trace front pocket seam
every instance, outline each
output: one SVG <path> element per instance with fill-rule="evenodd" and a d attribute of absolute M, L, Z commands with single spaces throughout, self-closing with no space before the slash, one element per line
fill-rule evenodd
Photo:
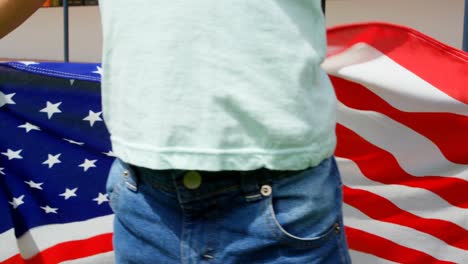
<path fill-rule="evenodd" d="M 330 227 L 324 232 L 320 235 L 316 237 L 308 238 L 302 238 L 294 235 L 285 230 L 279 222 L 276 216 L 276 213 L 274 209 L 272 200 L 272 196 L 269 196 L 267 200 L 268 211 L 269 213 L 267 221 L 269 224 L 271 229 L 274 236 L 282 242 L 297 248 L 315 247 L 319 247 L 323 245 L 333 237 L 338 235 L 335 230 L 335 225 L 339 223 L 337 218 Z M 338 232 L 342 232 L 341 230 Z"/>

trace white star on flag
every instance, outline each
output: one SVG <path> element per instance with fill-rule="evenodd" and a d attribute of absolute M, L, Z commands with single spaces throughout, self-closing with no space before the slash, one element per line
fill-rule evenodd
<path fill-rule="evenodd" d="M 61 163 L 61 160 L 60 162 L 59 158 L 61 155 L 61 153 L 54 155 L 48 154 L 48 159 L 41 164 L 46 164 L 51 168 L 56 164 Z"/>
<path fill-rule="evenodd" d="M 59 195 L 59 196 L 63 196 L 65 200 L 67 200 L 71 197 L 73 197 L 77 196 L 76 193 L 76 192 L 78 189 L 79 188 L 70 189 L 66 188 L 65 192 Z"/>
<path fill-rule="evenodd" d="M 100 205 L 105 202 L 106 202 L 110 201 L 108 199 L 108 194 L 104 194 L 100 193 L 99 192 L 98 197 L 94 198 L 93 201 L 95 201 L 99 204 L 97 205 Z"/>
<path fill-rule="evenodd" d="M 53 208 L 48 205 L 44 206 L 46 207 L 39 207 L 44 210 L 46 214 L 52 213 L 57 214 L 57 212 L 58 208 Z"/>
<path fill-rule="evenodd" d="M 98 160 L 91 160 L 85 159 L 85 160 L 81 165 L 80 163 L 79 167 L 83 167 L 84 169 L 84 171 L 86 171 L 90 168 L 92 167 L 96 167 L 95 162 Z"/>
<path fill-rule="evenodd" d="M 103 69 L 99 66 L 95 67 L 97 68 L 97 70 L 92 72 L 93 73 L 98 74 L 102 76 L 103 72 Z"/>
<path fill-rule="evenodd" d="M 103 120 L 99 115 L 103 114 L 101 113 L 103 112 L 96 112 L 96 113 L 90 110 L 89 113 L 89 115 L 82 120 L 88 121 L 90 122 L 90 126 L 92 127 L 96 121 L 103 121 Z"/>
<path fill-rule="evenodd" d="M 53 104 L 51 102 L 47 101 L 46 105 L 47 106 L 39 111 L 42 112 L 47 113 L 48 117 L 48 119 L 52 119 L 50 118 L 56 113 L 61 113 L 62 111 L 58 108 L 61 104 L 63 102 L 60 102 Z"/>
<path fill-rule="evenodd" d="M 75 144 L 81 146 L 85 144 L 83 142 L 79 142 L 69 139 L 64 138 L 62 139 L 72 144 Z"/>
<path fill-rule="evenodd" d="M 15 151 L 14 151 L 10 149 L 8 149 L 7 152 L 4 152 L 0 154 L 7 156 L 9 160 L 16 159 L 23 159 L 23 158 L 20 154 L 22 151 L 22 149 Z"/>
<path fill-rule="evenodd" d="M 115 155 L 112 150 L 107 151 L 109 152 L 101 152 L 104 154 L 110 157 L 115 157 Z"/>
<path fill-rule="evenodd" d="M 24 200 L 25 195 L 22 195 L 16 198 L 14 196 L 13 199 L 11 202 L 9 202 L 13 207 L 15 209 L 21 205 L 24 204 L 23 198 Z"/>
<path fill-rule="evenodd" d="M 32 130 L 39 130 L 41 129 L 37 126 L 31 124 L 27 122 L 24 124 L 17 127 L 19 128 L 23 128 L 27 131 L 25 132 L 28 133 Z"/>
<path fill-rule="evenodd" d="M 0 107 L 1 107 L 7 104 L 17 104 L 13 101 L 12 97 L 17 93 L 5 94 L 0 91 Z"/>
<path fill-rule="evenodd" d="M 18 63 L 24 64 L 26 66 L 39 64 L 39 63 L 32 61 L 18 61 Z"/>
<path fill-rule="evenodd" d="M 44 189 L 40 186 L 44 183 L 35 183 L 35 182 L 31 180 L 29 181 L 23 181 L 31 187 L 29 188 L 33 188 L 37 189 L 42 190 Z"/>
<path fill-rule="evenodd" d="M 6 174 L 2 171 L 5 169 L 0 167 L 0 174 L 4 175 Z"/>

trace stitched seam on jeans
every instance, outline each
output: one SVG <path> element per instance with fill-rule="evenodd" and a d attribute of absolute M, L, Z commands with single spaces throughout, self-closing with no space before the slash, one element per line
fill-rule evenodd
<path fill-rule="evenodd" d="M 269 213 L 266 220 L 269 225 L 271 230 L 273 234 L 279 241 L 279 242 L 295 248 L 307 248 L 311 247 L 316 248 L 324 246 L 330 240 L 334 237 L 338 235 L 334 230 L 334 226 L 338 221 L 339 218 L 333 222 L 333 225 L 324 232 L 315 237 L 309 238 L 302 238 L 292 234 L 285 230 L 282 226 L 278 221 L 276 217 L 276 212 L 273 206 L 272 196 L 269 196 L 266 200 Z"/>

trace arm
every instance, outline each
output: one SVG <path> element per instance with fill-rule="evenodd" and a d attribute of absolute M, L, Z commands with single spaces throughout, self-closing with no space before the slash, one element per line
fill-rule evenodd
<path fill-rule="evenodd" d="M 39 8 L 41 7 L 45 0 L 0 0 L 0 39 L 2 38 L 19 26 Z"/>

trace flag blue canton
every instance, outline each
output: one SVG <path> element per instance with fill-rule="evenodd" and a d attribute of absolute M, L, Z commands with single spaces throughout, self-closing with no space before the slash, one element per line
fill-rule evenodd
<path fill-rule="evenodd" d="M 13 228 L 17 238 L 32 228 L 45 225 L 80 221 L 111 214 L 105 189 L 105 184 L 110 166 L 113 160 L 108 132 L 104 124 L 101 109 L 100 82 L 101 69 L 99 64 L 77 64 L 18 62 L 0 64 L 0 208 L 0 234 Z"/>

